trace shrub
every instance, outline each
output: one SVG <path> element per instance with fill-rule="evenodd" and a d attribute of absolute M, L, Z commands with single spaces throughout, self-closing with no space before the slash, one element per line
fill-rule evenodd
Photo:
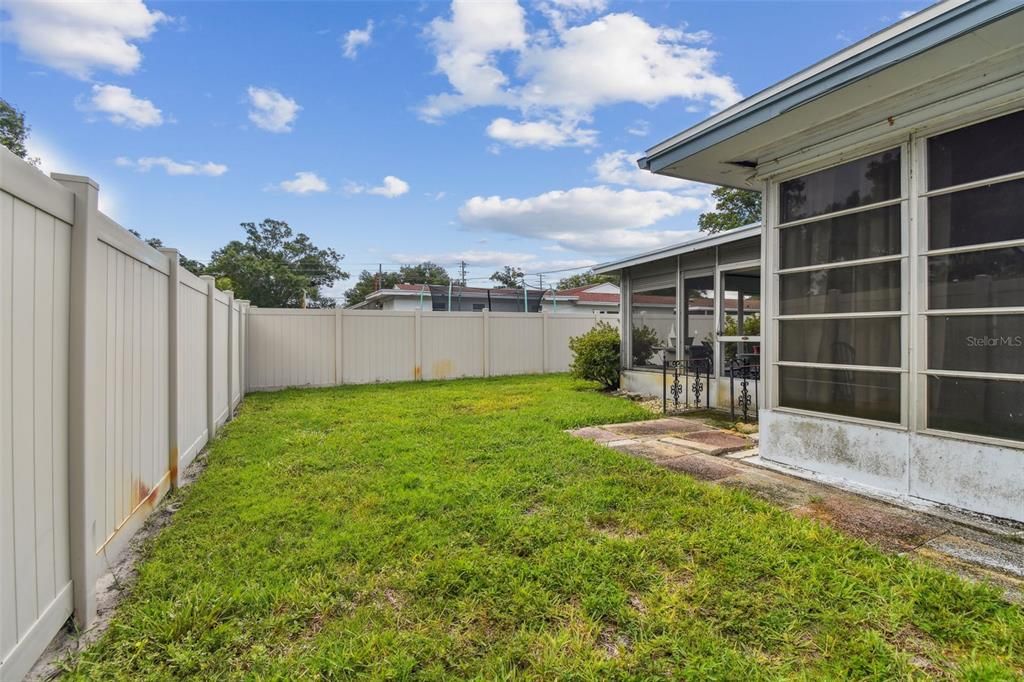
<path fill-rule="evenodd" d="M 661 344 L 657 331 L 654 329 L 645 325 L 633 328 L 632 333 L 632 346 L 633 366 L 643 366 L 648 364 L 654 353 L 654 348 Z"/>
<path fill-rule="evenodd" d="M 599 382 L 604 386 L 611 389 L 617 388 L 619 384 L 620 354 L 620 339 L 618 330 L 613 326 L 605 322 L 598 322 L 591 330 L 582 335 L 570 338 L 569 345 L 574 357 L 570 367 L 570 372 L 573 377 Z"/>

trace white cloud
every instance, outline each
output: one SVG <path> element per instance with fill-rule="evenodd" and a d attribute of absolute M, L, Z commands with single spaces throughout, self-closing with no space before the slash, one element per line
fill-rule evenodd
<path fill-rule="evenodd" d="M 597 141 L 597 130 L 581 128 L 574 122 L 532 121 L 515 122 L 507 118 L 502 117 L 491 122 L 486 131 L 489 137 L 514 147 L 534 146 L 544 148 L 550 148 L 562 146 L 593 146 Z"/>
<path fill-rule="evenodd" d="M 359 194 L 363 193 L 367 194 L 383 196 L 389 198 L 395 198 L 405 194 L 410 190 L 410 185 L 403 180 L 395 176 L 388 175 L 383 180 L 381 185 L 372 187 L 358 184 L 359 183 L 349 183 L 346 187 L 346 192 L 350 194 Z"/>
<path fill-rule="evenodd" d="M 692 233 L 681 231 L 641 231 L 665 218 L 676 216 L 686 211 L 697 211 L 706 208 L 703 199 L 658 190 L 644 191 L 629 189 L 618 190 L 601 186 L 575 188 L 563 191 L 552 191 L 526 199 L 476 196 L 465 202 L 459 211 L 460 220 L 468 227 L 551 241 L 566 248 L 589 252 L 651 248 L 682 239 Z"/>
<path fill-rule="evenodd" d="M 899 20 L 905 19 L 912 16 L 918 12 L 917 10 L 906 10 L 899 13 Z"/>
<path fill-rule="evenodd" d="M 663 190 L 686 194 L 702 200 L 707 210 L 713 208 L 714 203 L 710 198 L 711 186 L 694 182 L 656 174 L 640 169 L 635 162 L 642 154 L 618 150 L 601 155 L 593 164 L 593 170 L 597 179 L 602 183 L 645 189 Z"/>
<path fill-rule="evenodd" d="M 650 130 L 648 121 L 642 119 L 638 119 L 628 127 L 626 132 L 634 136 L 645 137 L 649 135 Z"/>
<path fill-rule="evenodd" d="M 77 107 L 83 111 L 103 114 L 112 122 L 118 125 L 135 128 L 153 127 L 162 125 L 164 121 L 163 113 L 149 100 L 136 97 L 129 88 L 106 84 L 94 84 L 92 88 L 92 97 L 86 101 L 79 100 Z"/>
<path fill-rule="evenodd" d="M 47 65 L 81 79 L 88 79 L 95 70 L 108 70 L 121 74 L 134 73 L 141 63 L 142 55 L 136 43 L 149 38 L 159 23 L 170 19 L 159 11 L 151 10 L 140 0 L 73 2 L 65 0 L 16 0 L 4 4 L 8 17 L 0 26 L 5 39 L 15 43 L 28 59 Z"/>
<path fill-rule="evenodd" d="M 295 178 L 291 180 L 286 180 L 279 183 L 276 188 L 290 193 L 299 194 L 318 193 L 327 191 L 329 188 L 327 182 L 318 176 L 315 172 L 307 171 L 303 171 L 295 173 Z"/>
<path fill-rule="evenodd" d="M 344 37 L 343 42 L 343 53 L 346 58 L 354 59 L 358 56 L 358 52 L 361 47 L 369 45 L 372 40 L 372 34 L 374 25 L 372 20 L 369 20 L 365 29 L 354 29 L 347 32 Z"/>
<path fill-rule="evenodd" d="M 601 8 L 602 3 L 578 2 L 542 5 L 552 27 L 529 32 L 522 7 L 514 0 L 484 3 L 454 0 L 450 18 L 436 18 L 426 31 L 436 55 L 438 72 L 448 77 L 450 91 L 430 96 L 420 109 L 421 116 L 430 122 L 472 107 L 497 106 L 518 110 L 525 120 L 518 126 L 545 123 L 546 131 L 532 130 L 533 138 L 543 132 L 546 147 L 580 143 L 573 135 L 555 136 L 552 131 L 589 120 L 595 108 L 625 102 L 635 102 L 651 106 L 676 98 L 721 109 L 741 99 L 733 80 L 714 71 L 715 54 L 702 44 L 711 38 L 706 32 L 690 33 L 678 28 L 652 26 L 632 13 L 612 13 L 580 25 L 566 26 L 566 7 L 594 11 Z M 527 133 L 525 128 L 510 136 L 509 142 L 521 144 Z"/>
<path fill-rule="evenodd" d="M 248 90 L 248 97 L 251 108 L 248 115 L 249 119 L 260 128 L 272 132 L 290 132 L 294 121 L 302 107 L 294 100 L 273 89 L 250 86 Z"/>
<path fill-rule="evenodd" d="M 163 168 L 167 175 L 176 176 L 189 175 L 214 176 L 220 176 L 228 171 L 227 165 L 210 162 L 197 162 L 193 161 L 179 162 L 165 156 L 157 157 L 143 157 L 136 160 L 121 156 L 114 159 L 117 166 L 133 168 L 140 172 L 148 172 L 154 168 Z"/>
<path fill-rule="evenodd" d="M 445 197 L 447 193 L 444 191 L 437 191 L 439 192 L 429 193 L 431 192 L 424 193 L 424 197 L 425 196 L 435 201 L 439 201 Z"/>

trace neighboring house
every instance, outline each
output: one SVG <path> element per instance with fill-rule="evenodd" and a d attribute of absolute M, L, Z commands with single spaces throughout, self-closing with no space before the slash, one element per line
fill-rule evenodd
<path fill-rule="evenodd" d="M 349 307 L 353 309 L 374 310 L 480 312 L 486 309 L 497 312 L 538 312 L 542 292 L 538 291 L 506 288 L 467 287 L 442 285 L 398 284 L 392 288 L 378 290 L 367 296 L 365 300 Z"/>
<path fill-rule="evenodd" d="M 682 179 L 761 190 L 764 198 L 764 228 L 752 226 L 597 267 L 597 273 L 619 273 L 624 293 L 672 294 L 682 304 L 692 292 L 715 292 L 718 323 L 712 350 L 711 402 L 728 407 L 731 358 L 762 368 L 760 391 L 760 458 L 917 503 L 946 505 L 1024 522 L 1024 12 L 1021 2 L 947 0 L 925 9 L 651 148 L 640 162 L 642 169 Z M 623 386 L 661 395 L 661 375 L 630 355 L 631 335 L 623 335 Z M 732 292 L 743 302 L 759 300 L 756 325 L 726 317 L 721 301 Z M 622 326 L 636 326 L 637 309 L 622 306 Z M 700 357 L 689 338 L 678 346 L 682 357 Z M 678 328 L 692 322 L 683 305 L 677 306 Z"/>

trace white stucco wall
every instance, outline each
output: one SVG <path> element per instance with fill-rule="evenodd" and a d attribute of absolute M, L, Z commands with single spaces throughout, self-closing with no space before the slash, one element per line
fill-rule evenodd
<path fill-rule="evenodd" d="M 891 496 L 947 505 L 1000 518 L 1024 522 L 1024 450 L 875 426 L 773 410 L 761 410 L 760 456 L 765 460 L 803 469 L 828 478 L 838 479 Z"/>

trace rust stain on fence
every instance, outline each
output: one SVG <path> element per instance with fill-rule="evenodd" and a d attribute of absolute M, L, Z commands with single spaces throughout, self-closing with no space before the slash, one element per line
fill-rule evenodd
<path fill-rule="evenodd" d="M 448 378 L 453 372 L 453 365 L 451 360 L 446 359 L 437 361 L 432 364 L 432 379 L 441 379 Z"/>
<path fill-rule="evenodd" d="M 151 505 L 156 499 L 159 493 L 159 485 L 151 489 L 141 481 L 136 481 L 132 508 L 136 508 L 143 504 Z"/>
<path fill-rule="evenodd" d="M 414 381 L 418 381 L 422 380 L 422 369 L 420 365 L 414 365 Z"/>

